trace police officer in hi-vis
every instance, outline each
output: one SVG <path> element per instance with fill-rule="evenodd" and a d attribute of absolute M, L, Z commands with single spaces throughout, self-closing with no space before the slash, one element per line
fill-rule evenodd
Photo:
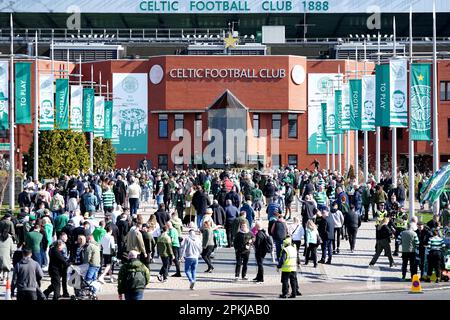
<path fill-rule="evenodd" d="M 289 282 L 291 286 L 291 294 L 288 298 L 297 298 L 295 297 L 302 294 L 299 291 L 297 277 L 297 251 L 292 244 L 291 238 L 289 235 L 283 242 L 283 247 L 281 252 L 281 256 L 278 263 L 277 270 L 281 269 L 281 273 L 282 293 L 279 298 L 286 298 L 289 291 Z"/>

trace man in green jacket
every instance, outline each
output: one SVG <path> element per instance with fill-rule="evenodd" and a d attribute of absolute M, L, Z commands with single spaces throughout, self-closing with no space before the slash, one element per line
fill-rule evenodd
<path fill-rule="evenodd" d="M 68 212 L 64 212 L 64 213 L 57 216 L 54 221 L 55 226 L 55 230 L 57 238 L 59 239 L 60 236 L 63 229 L 67 224 L 69 220 L 69 216 Z"/>
<path fill-rule="evenodd" d="M 118 289 L 119 299 L 122 300 L 125 294 L 125 300 L 143 300 L 143 292 L 145 288 L 150 281 L 150 272 L 148 268 L 138 259 L 138 252 L 133 250 L 129 252 L 128 257 L 129 261 L 123 265 L 120 269 L 118 276 Z"/>
<path fill-rule="evenodd" d="M 170 268 L 170 262 L 174 254 L 173 253 L 171 237 L 168 234 L 168 226 L 163 226 L 161 234 L 157 241 L 157 249 L 162 261 L 162 266 L 160 270 L 158 277 L 157 275 L 158 280 L 162 282 L 166 282 L 167 281 L 169 266 Z"/>
<path fill-rule="evenodd" d="M 171 276 L 173 277 L 179 277 L 183 276 L 181 274 L 179 261 L 180 255 L 180 249 L 179 234 L 177 230 L 173 225 L 171 221 L 167 222 L 168 234 L 171 239 L 172 244 L 173 258 L 173 262 L 175 265 L 176 269 L 176 273 Z"/>
<path fill-rule="evenodd" d="M 95 227 L 94 232 L 93 230 L 93 234 L 94 240 L 98 243 L 100 243 L 102 239 L 106 233 L 106 231 L 104 227 L 105 223 L 103 220 L 99 222 L 99 226 Z"/>
<path fill-rule="evenodd" d="M 43 235 L 39 232 L 41 228 L 39 224 L 35 224 L 33 229 L 34 230 L 25 234 L 25 246 L 29 248 L 32 252 L 32 259 L 35 261 L 42 267 L 41 248 L 41 243 L 43 239 Z"/>

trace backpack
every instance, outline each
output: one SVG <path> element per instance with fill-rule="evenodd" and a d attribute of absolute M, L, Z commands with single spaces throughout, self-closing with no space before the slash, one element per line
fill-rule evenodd
<path fill-rule="evenodd" d="M 126 290 L 132 291 L 141 290 L 145 288 L 147 283 L 145 275 L 143 271 L 139 270 L 130 270 L 127 275 L 126 279 L 125 280 L 125 286 Z"/>
<path fill-rule="evenodd" d="M 271 253 L 273 250 L 273 243 L 270 237 L 264 232 L 264 242 L 263 246 L 264 246 L 266 254 L 267 253 Z"/>

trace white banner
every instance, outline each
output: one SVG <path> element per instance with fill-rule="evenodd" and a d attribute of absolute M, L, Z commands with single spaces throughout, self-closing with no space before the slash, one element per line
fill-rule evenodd
<path fill-rule="evenodd" d="M 8 129 L 9 125 L 9 83 L 8 79 L 9 69 L 9 65 L 8 61 L 0 61 L 0 130 L 4 130 Z"/>
<path fill-rule="evenodd" d="M 407 127 L 408 123 L 408 117 L 407 112 L 408 108 L 407 95 L 407 86 L 408 82 L 407 77 L 407 59 L 390 59 L 390 95 L 391 101 L 390 106 L 390 115 L 391 123 L 390 127 Z"/>
<path fill-rule="evenodd" d="M 357 13 L 370 14 L 378 12 L 383 13 L 409 13 L 410 2 L 415 13 L 423 12 L 432 13 L 432 7 L 429 0 L 416 0 L 412 1 L 398 0 L 366 0 L 362 1 L 350 0 L 331 0 L 321 1 L 287 0 L 283 1 L 277 0 L 151 0 L 28 0 L 25 5 L 23 1 L 5 1 L 1 8 L 0 12 L 18 12 L 69 13 L 77 12 L 82 13 L 153 13 L 157 14 L 166 13 L 227 13 L 232 14 L 269 13 L 351 13 Z M 450 4 L 448 0 L 437 1 L 436 8 L 438 12 L 450 12 Z"/>
<path fill-rule="evenodd" d="M 333 93 L 328 95 L 327 100 L 327 126 L 326 130 L 327 132 L 327 136 L 330 137 L 336 135 L 335 128 L 336 117 L 335 112 L 335 100 L 334 91 L 333 89 Z"/>
<path fill-rule="evenodd" d="M 73 85 L 70 88 L 70 129 L 71 129 L 77 132 L 82 132 L 82 126 L 83 116 L 82 112 L 83 98 L 83 86 Z"/>
<path fill-rule="evenodd" d="M 362 126 L 361 131 L 375 131 L 375 107 L 376 103 L 375 94 L 375 86 L 376 80 L 375 75 L 371 75 L 367 76 L 363 76 L 362 79 Z"/>
<path fill-rule="evenodd" d="M 104 129 L 105 125 L 104 125 L 105 103 L 105 98 L 101 96 L 95 96 L 94 101 L 94 136 L 97 137 L 103 137 L 104 135 Z"/>
<path fill-rule="evenodd" d="M 341 118 L 342 124 L 342 130 L 350 130 L 350 91 L 349 84 L 345 82 L 342 86 L 342 120 Z"/>
<path fill-rule="evenodd" d="M 327 97 L 333 96 L 334 91 L 337 87 L 338 74 L 332 73 L 310 73 L 308 76 L 308 154 L 326 154 L 326 143 L 322 141 L 322 119 L 321 102 L 327 102 Z M 327 118 L 331 114 L 327 113 Z M 333 103 L 333 110 L 334 108 L 334 101 Z M 336 153 L 337 151 L 337 144 L 336 146 Z"/>
<path fill-rule="evenodd" d="M 54 110 L 54 76 L 50 74 L 40 74 L 39 77 L 39 130 L 53 130 L 54 128 L 55 113 Z"/>
<path fill-rule="evenodd" d="M 148 138 L 148 82 L 147 84 L 148 75 L 144 73 L 113 73 L 113 123 L 112 142 L 116 149 L 117 154 L 147 154 Z"/>

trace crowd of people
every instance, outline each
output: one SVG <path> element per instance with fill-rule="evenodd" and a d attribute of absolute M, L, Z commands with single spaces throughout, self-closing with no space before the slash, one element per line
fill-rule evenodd
<path fill-rule="evenodd" d="M 182 264 L 191 290 L 195 288 L 198 262 L 201 257 L 207 266 L 206 273 L 214 272 L 212 257 L 220 247 L 234 248 L 236 260 L 234 281 L 247 280 L 247 268 L 250 255 L 254 250 L 257 267 L 256 283 L 264 283 L 264 258 L 269 254 L 281 272 L 282 290 L 281 298 L 286 298 L 291 284 L 291 299 L 300 294 L 297 278 L 297 269 L 303 257 L 305 265 L 332 264 L 333 256 L 340 254 L 342 241 L 348 241 L 351 254 L 357 246 L 357 234 L 362 222 L 376 220 L 376 244 L 371 266 L 375 264 L 384 249 L 392 268 L 395 264 L 391 254 L 391 240 L 395 238 L 394 255 L 402 254 L 402 278 L 406 279 L 407 264 L 411 264 L 411 275 L 416 274 L 419 267 L 424 280 L 434 269 L 439 280 L 444 259 L 445 245 L 444 239 L 449 235 L 449 203 L 445 203 L 441 214 L 425 225 L 416 218 L 410 219 L 405 209 L 407 194 L 402 178 L 395 187 L 387 172 L 378 184 L 372 175 L 367 182 L 359 185 L 355 178 L 346 178 L 339 173 L 325 170 L 300 170 L 289 167 L 269 172 L 254 170 L 193 170 L 173 172 L 154 169 L 122 170 L 76 176 L 64 176 L 43 184 L 29 180 L 25 182 L 24 189 L 18 196 L 20 212 L 16 215 L 11 212 L 5 214 L 0 222 L 0 277 L 5 282 L 12 278 L 12 292 L 20 299 L 48 299 L 51 293 L 54 300 L 69 296 L 67 275 L 69 266 L 82 267 L 84 280 L 88 283 L 117 282 L 119 299 L 142 299 L 144 289 L 150 281 L 150 265 L 159 258 L 162 266 L 156 278 L 162 282 L 168 281 L 170 268 L 176 269 L 171 277 L 182 277 Z M 45 271 L 50 278 L 50 286 L 41 291 L 41 282 Z M 156 207 L 156 211 L 146 220 L 141 210 Z M 114 278 L 114 268 L 120 265 L 118 277 Z M 292 212 L 293 205 L 297 207 L 297 215 Z M 322 253 L 318 259 L 318 247 Z"/>

